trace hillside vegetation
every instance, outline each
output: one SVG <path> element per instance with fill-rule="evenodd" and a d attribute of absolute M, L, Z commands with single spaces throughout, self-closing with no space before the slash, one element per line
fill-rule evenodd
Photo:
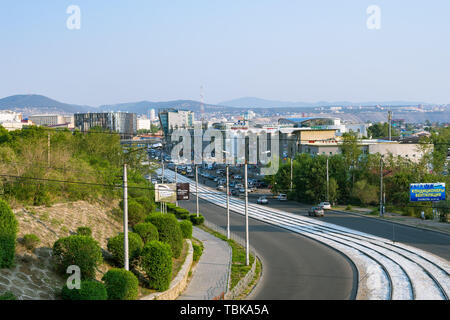
<path fill-rule="evenodd" d="M 94 128 L 89 133 L 71 132 L 67 130 L 54 130 L 35 126 L 10 132 L 0 126 L 0 172 L 1 178 L 0 186 L 2 197 L 13 205 L 17 204 L 32 205 L 50 205 L 57 202 L 84 200 L 91 201 L 108 201 L 122 197 L 122 188 L 113 187 L 122 185 L 123 166 L 124 160 L 128 165 L 128 178 L 130 189 L 130 195 L 134 197 L 144 197 L 151 202 L 148 206 L 153 206 L 153 191 L 149 190 L 153 187 L 142 177 L 149 172 L 149 168 L 140 164 L 146 155 L 144 150 L 130 153 L 124 153 L 120 144 L 120 135 L 102 131 L 98 128 Z"/>

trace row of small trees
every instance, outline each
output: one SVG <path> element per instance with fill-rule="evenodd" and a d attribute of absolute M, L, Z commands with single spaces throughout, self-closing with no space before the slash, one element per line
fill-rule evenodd
<path fill-rule="evenodd" d="M 273 192 L 279 192 L 288 193 L 291 199 L 307 203 L 316 203 L 327 200 L 327 159 L 329 169 L 328 200 L 334 203 L 362 205 L 378 205 L 380 197 L 380 164 L 381 156 L 377 154 L 363 154 L 355 136 L 345 135 L 339 153 L 331 156 L 323 155 L 297 154 L 293 161 L 293 189 L 291 193 L 289 189 L 291 175 L 290 162 L 280 162 L 280 167 L 276 175 L 266 177 L 267 181 L 272 187 Z M 434 149 L 427 149 L 425 143 L 422 150 L 418 150 L 418 154 L 423 150 L 424 156 L 418 161 L 412 161 L 404 158 L 389 156 L 383 157 L 383 179 L 386 204 L 396 208 L 402 208 L 406 214 L 417 215 L 423 210 L 430 211 L 432 206 L 428 203 L 411 207 L 409 203 L 409 189 L 410 183 L 425 182 L 450 182 L 449 176 L 442 173 L 443 167 L 444 152 L 448 147 L 450 129 L 446 128 L 440 134 Z M 443 148 L 445 138 L 447 142 L 447 147 Z M 430 208 L 426 209 L 422 206 Z"/>

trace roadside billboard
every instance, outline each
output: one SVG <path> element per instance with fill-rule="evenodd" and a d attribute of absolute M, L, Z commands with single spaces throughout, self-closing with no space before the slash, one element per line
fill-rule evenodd
<path fill-rule="evenodd" d="M 421 201 L 437 201 L 446 200 L 446 196 L 445 183 L 415 183 L 410 185 L 410 201 L 414 202 Z"/>
<path fill-rule="evenodd" d="M 188 183 L 177 183 L 176 187 L 177 193 L 177 200 L 189 200 L 190 188 L 190 184 Z"/>
<path fill-rule="evenodd" d="M 155 202 L 168 202 L 175 203 L 176 201 L 177 196 L 176 189 L 177 191 L 176 184 L 172 183 L 170 184 L 155 184 Z"/>

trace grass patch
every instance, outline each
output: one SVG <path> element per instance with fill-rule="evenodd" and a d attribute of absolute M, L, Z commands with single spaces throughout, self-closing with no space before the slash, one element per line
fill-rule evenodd
<path fill-rule="evenodd" d="M 175 259 L 173 257 L 172 262 L 172 280 L 176 277 L 182 266 L 183 265 L 187 255 L 188 250 L 188 246 L 187 241 L 183 241 L 183 246 L 182 251 L 179 258 Z"/>
<path fill-rule="evenodd" d="M 41 221 L 49 221 L 49 216 L 48 212 L 45 212 L 41 214 L 39 218 Z"/>
<path fill-rule="evenodd" d="M 223 235 L 203 225 L 199 228 L 205 231 L 210 233 L 216 237 L 225 241 L 229 244 L 232 250 L 231 278 L 230 290 L 234 288 L 237 284 L 250 270 L 252 265 L 255 258 L 251 253 L 249 256 L 250 263 L 247 267 L 246 262 L 246 255 L 245 248 L 243 247 L 233 240 L 229 240 Z"/>

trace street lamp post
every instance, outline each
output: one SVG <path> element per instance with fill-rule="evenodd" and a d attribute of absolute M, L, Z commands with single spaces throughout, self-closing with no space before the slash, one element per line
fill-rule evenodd
<path fill-rule="evenodd" d="M 177 184 L 177 165 L 175 165 L 175 180 L 174 178 L 175 182 L 175 187 Z M 177 195 L 175 204 L 178 208 L 178 201 L 177 197 L 178 199 L 178 193 Z M 176 192 L 177 194 L 177 191 Z"/>
<path fill-rule="evenodd" d="M 249 237 L 248 218 L 248 178 L 247 165 L 247 161 L 245 161 L 244 173 L 245 179 L 245 210 L 246 238 L 246 264 L 248 267 L 249 263 Z"/>
<path fill-rule="evenodd" d="M 198 186 L 198 166 L 196 163 L 195 168 L 196 185 L 196 212 L 198 218 L 199 216 L 199 203 Z"/>
<path fill-rule="evenodd" d="M 383 182 L 383 159 L 384 158 L 380 157 L 380 217 L 383 217 Z"/>
<path fill-rule="evenodd" d="M 229 196 L 230 198 L 229 191 L 229 166 L 227 162 L 226 164 L 226 204 L 227 222 L 227 239 L 230 239 L 230 222 L 229 203 Z M 228 154 L 230 153 L 227 151 L 223 151 L 223 153 Z"/>
<path fill-rule="evenodd" d="M 128 164 L 124 163 L 123 182 L 123 208 L 124 214 L 123 218 L 124 246 L 124 266 L 125 270 L 129 271 L 129 266 L 128 245 L 128 213 L 127 180 L 127 165 Z"/>

